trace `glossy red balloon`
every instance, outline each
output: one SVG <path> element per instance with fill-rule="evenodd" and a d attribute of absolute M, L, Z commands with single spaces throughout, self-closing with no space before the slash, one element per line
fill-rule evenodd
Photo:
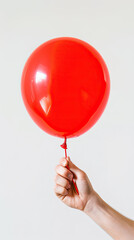
<path fill-rule="evenodd" d="M 52 135 L 60 137 L 76 137 L 84 133 L 92 127 L 101 115 L 106 105 L 108 99 L 110 88 L 110 80 L 107 67 L 101 55 L 89 44 L 79 39 L 67 37 L 62 37 L 50 40 L 44 43 L 35 50 L 28 59 L 23 70 L 21 85 L 22 95 L 27 111 L 38 126 L 46 132 Z"/>

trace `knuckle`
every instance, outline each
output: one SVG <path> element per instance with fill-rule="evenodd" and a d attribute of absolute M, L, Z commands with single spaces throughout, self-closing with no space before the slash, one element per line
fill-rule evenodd
<path fill-rule="evenodd" d="M 68 169 L 66 175 L 68 179 L 72 181 L 73 177 L 73 173 L 69 170 Z"/>
<path fill-rule="evenodd" d="M 69 187 L 69 181 L 65 178 L 61 176 L 57 176 L 56 183 L 57 184 L 58 184 L 63 187 L 65 188 Z"/>
<path fill-rule="evenodd" d="M 59 171 L 59 166 L 61 165 L 56 165 L 55 170 L 57 174 Z"/>
<path fill-rule="evenodd" d="M 86 177 L 86 173 L 83 171 L 80 172 L 80 177 L 85 179 Z"/>
<path fill-rule="evenodd" d="M 66 181 L 65 186 L 67 188 L 69 188 L 70 184 L 69 181 Z"/>
<path fill-rule="evenodd" d="M 67 165 L 67 161 L 64 157 L 60 163 L 61 166 L 64 167 Z"/>
<path fill-rule="evenodd" d="M 55 169 L 57 174 L 61 176 L 70 180 L 72 180 L 73 176 L 74 175 L 70 172 L 72 171 L 69 171 L 66 167 L 59 165 L 57 165 Z"/>
<path fill-rule="evenodd" d="M 64 179 L 63 183 L 63 187 L 67 188 L 66 187 L 70 184 L 69 183 L 67 179 Z"/>
<path fill-rule="evenodd" d="M 69 173 L 67 172 L 69 172 L 65 167 L 63 174 L 65 177 L 68 177 Z"/>
<path fill-rule="evenodd" d="M 62 190 L 62 195 L 68 194 L 67 193 L 67 191 L 64 187 Z"/>

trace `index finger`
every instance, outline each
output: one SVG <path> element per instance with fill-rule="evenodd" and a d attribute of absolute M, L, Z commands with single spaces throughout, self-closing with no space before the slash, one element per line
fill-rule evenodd
<path fill-rule="evenodd" d="M 68 162 L 67 158 L 63 157 L 60 159 L 60 165 L 64 166 L 64 167 L 68 165 L 69 162 Z"/>

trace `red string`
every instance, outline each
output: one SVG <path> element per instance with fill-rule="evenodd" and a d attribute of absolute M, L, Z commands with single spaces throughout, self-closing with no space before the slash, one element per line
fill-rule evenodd
<path fill-rule="evenodd" d="M 67 147 L 67 140 L 65 136 L 64 143 L 61 145 L 60 145 L 64 150 L 65 148 L 65 158 L 67 158 L 67 149 L 66 151 Z"/>
<path fill-rule="evenodd" d="M 65 148 L 65 158 L 67 158 L 67 139 L 65 135 L 64 143 L 61 145 L 60 145 L 64 150 Z M 75 182 L 74 181 L 73 179 L 72 181 L 74 185 L 74 187 L 78 195 L 79 195 L 79 192 Z M 67 165 L 67 169 L 70 170 L 69 165 Z"/>

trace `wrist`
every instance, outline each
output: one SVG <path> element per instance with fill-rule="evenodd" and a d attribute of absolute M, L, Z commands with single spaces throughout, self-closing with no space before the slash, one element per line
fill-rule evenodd
<path fill-rule="evenodd" d="M 85 213 L 88 215 L 92 214 L 90 213 L 96 210 L 99 205 L 101 201 L 101 199 L 99 195 L 94 191 L 93 192 L 89 197 L 83 211 Z"/>

